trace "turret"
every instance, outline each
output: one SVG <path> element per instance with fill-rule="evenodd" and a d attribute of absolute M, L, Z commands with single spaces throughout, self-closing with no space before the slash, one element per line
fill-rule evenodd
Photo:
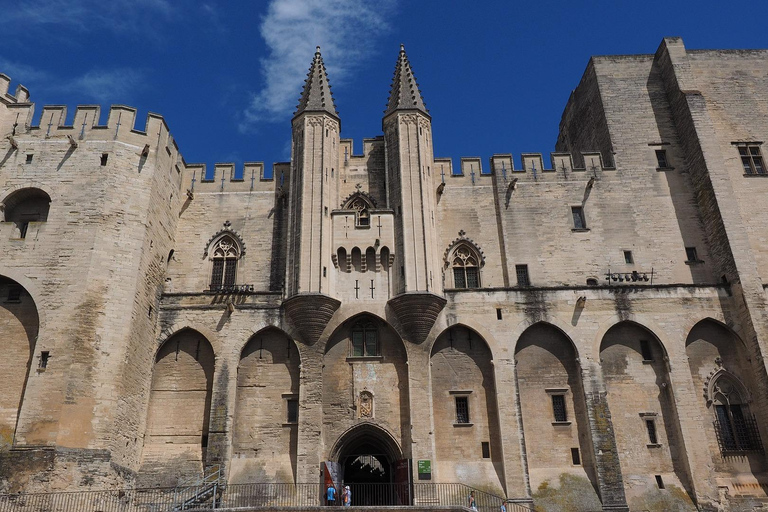
<path fill-rule="evenodd" d="M 328 296 L 331 259 L 331 211 L 339 203 L 338 176 L 340 119 L 336 110 L 321 53 L 318 46 L 292 122 L 291 189 L 288 195 L 289 207 L 289 226 L 294 236 L 289 242 L 286 274 L 286 311 L 307 342 L 315 341 L 340 303 Z M 318 311 L 318 315 L 308 319 L 305 314 L 294 317 L 293 312 L 307 311 L 307 301 L 311 301 L 312 309 Z"/>
<path fill-rule="evenodd" d="M 436 204 L 431 168 L 433 164 L 433 153 L 431 135 L 431 117 L 427 110 L 403 45 L 401 45 L 387 106 L 382 123 L 385 140 L 388 203 L 395 212 L 396 259 L 394 266 L 396 279 L 394 285 L 395 296 L 390 302 L 412 341 L 423 341 L 444 304 L 441 268 L 439 262 L 434 211 Z"/>

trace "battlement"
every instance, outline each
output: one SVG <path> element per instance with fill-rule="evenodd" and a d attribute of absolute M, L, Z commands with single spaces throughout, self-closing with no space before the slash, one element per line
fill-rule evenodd
<path fill-rule="evenodd" d="M 238 173 L 235 163 L 215 163 L 212 175 L 207 177 L 207 166 L 203 163 L 186 164 L 182 178 L 182 188 L 192 194 L 201 193 L 263 192 L 273 192 L 276 188 L 275 182 L 281 180 L 281 175 L 290 165 L 283 163 L 273 163 L 271 176 L 265 175 L 265 167 L 263 162 L 243 162 L 242 173 Z"/>
<path fill-rule="evenodd" d="M 14 95 L 8 93 L 11 78 L 4 74 L 0 73 L 0 99 L 10 103 L 26 103 L 29 98 L 29 92 L 27 88 L 20 84 L 17 85 Z"/>

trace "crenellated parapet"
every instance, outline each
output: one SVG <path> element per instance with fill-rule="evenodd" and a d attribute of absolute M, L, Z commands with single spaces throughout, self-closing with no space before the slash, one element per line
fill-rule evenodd
<path fill-rule="evenodd" d="M 263 162 L 244 162 L 239 172 L 237 166 L 233 163 L 215 163 L 212 174 L 208 176 L 207 165 L 203 163 L 189 163 L 185 165 L 182 174 L 182 189 L 188 192 L 188 195 L 212 193 L 253 192 L 274 192 L 281 179 L 285 180 L 285 175 L 290 163 L 274 163 L 271 174 L 265 172 L 265 166 Z"/>

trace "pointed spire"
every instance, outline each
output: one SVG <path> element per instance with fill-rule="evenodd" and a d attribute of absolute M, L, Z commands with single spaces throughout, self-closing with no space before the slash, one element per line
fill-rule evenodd
<path fill-rule="evenodd" d="M 310 67 L 294 118 L 304 112 L 312 111 L 329 113 L 337 118 L 339 117 L 331 91 L 326 71 L 320 51 L 320 47 L 317 46 L 313 61 Z"/>
<path fill-rule="evenodd" d="M 401 44 L 398 60 L 396 66 L 385 116 L 397 110 L 418 110 L 428 115 L 428 111 L 425 105 L 403 45 Z"/>

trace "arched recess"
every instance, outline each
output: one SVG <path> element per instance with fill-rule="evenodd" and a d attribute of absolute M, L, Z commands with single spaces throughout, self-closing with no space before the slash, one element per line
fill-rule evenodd
<path fill-rule="evenodd" d="M 459 482 L 483 488 L 492 488 L 502 492 L 503 464 L 492 354 L 488 344 L 477 332 L 463 325 L 454 325 L 439 335 L 433 345 L 430 357 L 430 372 L 436 445 L 436 461 L 438 478 L 444 482 Z"/>
<path fill-rule="evenodd" d="M 764 473 L 768 469 L 763 451 L 763 445 L 754 414 L 757 410 L 752 400 L 755 383 L 754 374 L 743 343 L 729 328 L 715 320 L 709 318 L 701 321 L 692 328 L 686 340 L 686 352 L 695 389 L 704 390 L 697 405 L 714 463 L 714 470 L 722 476 L 738 476 L 743 481 L 746 474 Z M 741 489 L 732 487 L 731 494 L 741 494 Z"/>
<path fill-rule="evenodd" d="M 323 360 L 323 418 L 325 447 L 333 446 L 345 431 L 357 425 L 368 423 L 378 426 L 389 432 L 406 451 L 405 456 L 410 456 L 410 423 L 407 354 L 402 340 L 394 329 L 384 320 L 373 314 L 363 313 L 351 318 L 341 324 L 329 338 Z"/>
<path fill-rule="evenodd" d="M 353 506 L 406 505 L 410 504 L 406 497 L 407 493 L 383 492 L 381 487 L 369 484 L 398 483 L 394 464 L 403 458 L 402 451 L 396 439 L 384 427 L 366 422 L 351 428 L 341 435 L 330 451 L 329 460 L 338 463 L 341 470 L 343 484 L 351 486 Z"/>
<path fill-rule="evenodd" d="M 690 478 L 686 468 L 686 454 L 668 371 L 666 351 L 655 334 L 643 326 L 631 321 L 622 321 L 613 326 L 605 333 L 600 346 L 600 359 L 621 467 L 626 494 L 631 509 L 648 508 L 647 504 L 657 498 L 658 485 L 654 475 L 659 475 L 667 488 L 674 486 L 691 493 Z M 686 494 L 676 493 L 682 500 Z"/>
<path fill-rule="evenodd" d="M 19 414 L 35 356 L 35 347 L 39 330 L 39 318 L 35 302 L 25 288 L 15 281 L 4 276 L 0 276 L 0 337 L 2 341 L 2 356 L 0 360 L 0 372 L 3 382 L 0 398 L 0 451 L 10 447 L 13 443 Z M 38 355 L 37 367 L 42 372 L 48 364 L 48 353 Z"/>
<path fill-rule="evenodd" d="M 295 483 L 299 413 L 299 388 L 300 356 L 294 341 L 278 328 L 267 328 L 253 335 L 242 350 L 237 373 L 237 387 L 230 483 L 263 481 L 287 483 Z"/>
<path fill-rule="evenodd" d="M 153 368 L 145 439 L 140 475 L 142 482 L 150 482 L 154 485 L 174 485 L 179 482 L 202 474 L 207 445 L 215 358 L 210 342 L 199 332 L 191 329 L 185 329 L 170 337 L 160 348 L 156 356 Z"/>
<path fill-rule="evenodd" d="M 4 211 L 4 221 L 14 223 L 15 229 L 14 234 L 14 238 L 26 238 L 28 229 L 32 223 L 43 222 L 47 221 L 51 199 L 49 195 L 43 190 L 36 188 L 23 188 L 13 192 L 3 200 L 2 204 Z"/>
<path fill-rule="evenodd" d="M 545 485 L 550 495 L 561 491 L 571 493 L 577 488 L 582 505 L 598 510 L 602 507 L 597 492 L 598 484 L 578 354 L 572 340 L 560 329 L 549 323 L 539 322 L 526 329 L 517 342 L 515 353 L 515 365 L 531 487 L 535 491 Z M 568 486 L 561 485 L 565 474 L 569 480 Z"/>

